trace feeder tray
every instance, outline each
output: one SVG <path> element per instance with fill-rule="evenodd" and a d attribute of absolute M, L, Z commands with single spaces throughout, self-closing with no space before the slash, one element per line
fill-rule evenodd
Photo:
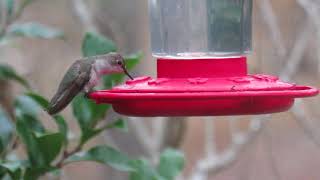
<path fill-rule="evenodd" d="M 277 77 L 259 74 L 255 75 L 247 75 L 246 57 L 228 57 L 230 58 L 208 59 L 194 59 L 190 60 L 157 59 L 157 66 L 158 78 L 154 79 L 150 77 L 140 77 L 125 82 L 125 84 L 117 86 L 110 90 L 102 90 L 91 93 L 90 97 L 98 103 L 107 103 L 112 104 L 114 110 L 119 113 L 130 116 L 148 117 L 163 116 L 208 116 L 261 114 L 280 112 L 288 110 L 293 104 L 295 98 L 313 96 L 318 94 L 318 89 L 311 87 L 298 85 L 279 81 Z"/>

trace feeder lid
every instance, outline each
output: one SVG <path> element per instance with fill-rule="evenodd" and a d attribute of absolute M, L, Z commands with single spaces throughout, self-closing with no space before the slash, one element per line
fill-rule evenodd
<path fill-rule="evenodd" d="M 112 104 L 115 111 L 121 114 L 132 116 L 148 117 L 161 116 L 202 116 L 260 114 L 279 112 L 288 110 L 293 104 L 295 98 L 313 96 L 318 94 L 318 89 L 311 87 L 292 84 L 279 81 L 277 77 L 259 74 L 254 75 L 223 77 L 203 78 L 163 78 L 153 79 L 150 77 L 141 77 L 128 81 L 124 85 L 117 86 L 110 90 L 102 90 L 91 93 L 90 97 L 98 103 L 108 103 Z"/>

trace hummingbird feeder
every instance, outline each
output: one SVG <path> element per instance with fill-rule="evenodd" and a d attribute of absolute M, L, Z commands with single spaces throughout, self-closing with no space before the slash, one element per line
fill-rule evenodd
<path fill-rule="evenodd" d="M 259 74 L 251 75 L 247 73 L 246 55 L 251 52 L 252 21 L 252 0 L 199 0 L 195 1 L 181 0 L 149 0 L 150 23 L 151 33 L 151 43 L 153 56 L 157 58 L 157 78 L 141 77 L 126 81 L 125 84 L 117 86 L 110 90 L 102 90 L 91 93 L 90 97 L 98 103 L 110 103 L 115 111 L 121 114 L 132 116 L 150 117 L 159 116 L 200 116 L 260 114 L 287 111 L 293 104 L 295 98 L 314 96 L 318 94 L 318 89 L 307 86 L 302 86 L 291 83 L 282 82 L 275 76 Z"/>

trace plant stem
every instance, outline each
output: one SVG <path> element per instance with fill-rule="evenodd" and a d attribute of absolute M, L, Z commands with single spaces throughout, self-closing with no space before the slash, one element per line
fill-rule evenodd
<path fill-rule="evenodd" d="M 24 0 L 20 6 L 18 8 L 15 14 L 13 14 L 15 15 L 11 17 L 7 17 L 6 16 L 7 20 L 5 20 L 4 27 L 1 28 L 0 34 L 0 38 L 4 37 L 6 34 L 8 30 L 8 27 L 14 23 L 14 22 L 20 18 L 26 6 L 30 3 L 31 3 L 32 0 L 31 1 L 27 0 Z"/>
<path fill-rule="evenodd" d="M 66 159 L 82 150 L 83 145 L 80 142 L 73 150 L 69 151 L 65 150 L 63 153 L 63 155 L 61 159 L 60 159 L 56 165 L 57 168 L 61 168 L 65 165 L 64 162 Z"/>

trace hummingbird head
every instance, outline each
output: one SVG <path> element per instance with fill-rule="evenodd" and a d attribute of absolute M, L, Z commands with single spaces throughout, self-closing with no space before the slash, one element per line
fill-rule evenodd
<path fill-rule="evenodd" d="M 126 68 L 125 61 L 123 57 L 118 53 L 110 53 L 108 54 L 108 58 L 110 61 L 112 67 L 113 65 L 114 69 L 115 69 L 119 71 L 120 72 L 124 72 L 132 81 L 133 79 L 133 78 L 128 72 Z"/>

